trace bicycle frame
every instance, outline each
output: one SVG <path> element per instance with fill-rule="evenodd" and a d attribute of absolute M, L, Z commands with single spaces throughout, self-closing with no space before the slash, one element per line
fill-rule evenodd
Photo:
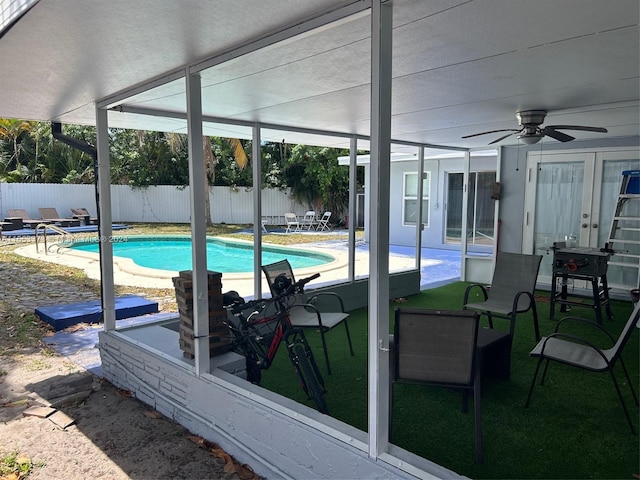
<path fill-rule="evenodd" d="M 247 380 L 253 383 L 259 384 L 261 379 L 261 370 L 269 369 L 282 341 L 286 344 L 287 352 L 306 395 L 315 402 L 318 409 L 323 413 L 328 413 L 324 397 L 325 390 L 324 382 L 302 329 L 292 326 L 288 313 L 287 299 L 291 297 L 295 290 L 301 291 L 301 287 L 310 279 L 306 279 L 295 284 L 286 292 L 273 299 L 254 300 L 243 304 L 237 304 L 229 307 L 234 317 L 238 319 L 238 323 L 227 322 L 235 338 L 234 347 L 243 353 L 247 361 Z M 272 305 L 276 308 L 273 315 L 262 315 Z M 250 314 L 245 316 L 242 311 L 253 310 Z"/>

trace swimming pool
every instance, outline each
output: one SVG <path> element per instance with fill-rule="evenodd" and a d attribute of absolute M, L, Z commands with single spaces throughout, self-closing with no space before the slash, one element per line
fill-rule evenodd
<path fill-rule="evenodd" d="M 192 269 L 192 256 L 191 241 L 189 237 L 126 236 L 114 237 L 112 243 L 114 256 L 129 258 L 137 265 L 148 268 L 173 271 L 188 270 Z M 254 253 L 252 244 L 216 238 L 207 238 L 207 269 L 223 273 L 231 273 L 252 272 Z M 287 258 L 294 269 L 314 267 L 328 263 L 336 260 L 331 255 L 286 247 L 268 246 L 263 246 L 262 259 L 261 264 L 268 264 Z M 74 241 L 69 247 L 75 250 L 97 253 L 99 249 L 99 242 L 95 239 L 83 239 Z"/>

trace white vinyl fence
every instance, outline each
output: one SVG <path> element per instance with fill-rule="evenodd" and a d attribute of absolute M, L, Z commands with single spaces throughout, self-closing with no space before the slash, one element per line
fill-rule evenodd
<path fill-rule="evenodd" d="M 173 186 L 153 186 L 146 188 L 134 188 L 122 185 L 111 185 L 112 221 L 122 223 L 190 223 L 190 189 Z M 83 207 L 88 209 L 92 216 L 97 215 L 95 190 L 93 185 L 40 184 L 0 183 L 0 216 L 7 217 L 9 209 L 26 209 L 32 219 L 40 219 L 38 208 L 55 207 L 60 217 L 71 217 L 71 208 Z M 242 224 L 249 224 L 253 222 L 253 188 L 210 187 L 211 217 L 213 223 Z M 266 218 L 268 224 L 284 224 L 284 213 L 293 212 L 302 217 L 307 209 L 305 205 L 300 205 L 288 195 L 288 191 L 265 189 L 262 193 L 262 217 Z"/>

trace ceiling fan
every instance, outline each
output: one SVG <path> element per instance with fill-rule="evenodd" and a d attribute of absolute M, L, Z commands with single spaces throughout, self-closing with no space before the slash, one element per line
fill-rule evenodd
<path fill-rule="evenodd" d="M 489 143 L 491 145 L 499 142 L 513 134 L 517 134 L 517 138 L 526 144 L 531 145 L 540 141 L 544 136 L 548 136 L 562 142 L 567 142 L 576 138 L 557 130 L 576 130 L 593 132 L 608 133 L 607 129 L 600 127 L 596 127 L 573 125 L 556 125 L 541 127 L 548 111 L 544 110 L 528 110 L 515 113 L 519 124 L 523 128 L 517 129 L 503 129 L 488 131 L 464 136 L 461 138 L 469 138 L 482 135 L 500 132 L 511 132 Z"/>

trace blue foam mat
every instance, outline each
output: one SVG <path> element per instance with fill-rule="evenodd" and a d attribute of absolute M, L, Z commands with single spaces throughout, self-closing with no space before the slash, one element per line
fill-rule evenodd
<path fill-rule="evenodd" d="M 79 323 L 99 323 L 102 319 L 102 308 L 100 300 L 81 302 L 81 303 L 46 306 L 36 308 L 35 313 L 39 318 L 54 327 L 55 330 L 60 330 Z M 135 295 L 125 295 L 115 299 L 116 320 L 123 319 L 158 312 L 158 303 L 150 301 L 142 297 Z"/>

